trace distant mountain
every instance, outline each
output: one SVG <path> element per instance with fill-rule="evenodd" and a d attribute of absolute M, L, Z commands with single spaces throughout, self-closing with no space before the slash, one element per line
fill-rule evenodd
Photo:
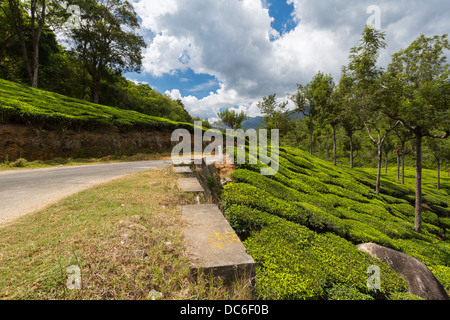
<path fill-rule="evenodd" d="M 264 124 L 264 121 L 262 116 L 258 116 L 256 117 L 251 117 L 250 119 L 246 120 L 242 123 L 242 128 L 246 130 L 253 129 L 257 129 L 258 126 Z"/>
<path fill-rule="evenodd" d="M 258 126 L 264 124 L 264 120 L 262 116 L 258 116 L 256 117 L 252 117 L 242 123 L 242 128 L 246 130 L 251 129 L 257 129 Z M 292 114 L 290 118 L 293 119 L 300 119 L 304 117 L 304 115 L 302 114 L 294 113 L 296 114 Z"/>
<path fill-rule="evenodd" d="M 255 129 L 256 130 L 259 126 L 264 124 L 264 120 L 262 116 L 258 116 L 256 117 L 252 117 L 242 123 L 242 129 L 247 130 L 251 129 Z M 302 114 L 293 114 L 292 116 L 291 114 L 291 119 L 300 119 L 304 117 Z M 215 122 L 212 126 L 216 128 L 225 129 L 225 127 L 218 126 Z"/>

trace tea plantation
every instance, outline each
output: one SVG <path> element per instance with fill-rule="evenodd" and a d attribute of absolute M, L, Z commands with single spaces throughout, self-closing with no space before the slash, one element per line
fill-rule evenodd
<path fill-rule="evenodd" d="M 424 201 L 431 209 L 423 212 L 423 231 L 420 235 L 414 231 L 414 184 L 410 183 L 404 186 L 388 179 L 383 179 L 381 193 L 378 197 L 375 193 L 375 174 L 366 169 L 352 169 L 340 166 L 336 167 L 329 163 L 316 158 L 298 149 L 280 148 L 279 172 L 272 176 L 260 175 L 261 162 L 256 165 L 237 165 L 237 169 L 232 175 L 233 182 L 226 185 L 221 196 L 227 218 L 243 240 L 249 254 L 253 256 L 257 264 L 256 293 L 258 298 L 265 299 L 411 299 L 418 298 L 409 294 L 406 281 L 392 270 L 388 265 L 357 250 L 355 246 L 361 243 L 372 242 L 395 249 L 417 258 L 427 265 L 446 289 L 450 292 L 450 178 L 441 178 L 442 189 L 436 190 L 432 171 L 425 171 L 424 188 Z M 381 290 L 369 290 L 367 286 L 368 275 L 367 270 L 372 264 L 381 267 Z"/>
<path fill-rule="evenodd" d="M 193 129 L 193 125 L 188 123 L 180 123 L 165 119 L 144 114 L 134 111 L 99 105 L 54 93 L 32 88 L 24 85 L 0 79 L 0 123 L 15 123 L 32 125 L 39 128 L 49 129 L 96 130 L 108 129 L 114 126 L 123 131 L 134 129 L 145 130 L 172 130 L 179 128 Z"/>

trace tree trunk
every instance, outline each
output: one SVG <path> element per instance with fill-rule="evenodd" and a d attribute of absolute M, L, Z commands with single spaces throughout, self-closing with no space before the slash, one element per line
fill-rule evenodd
<path fill-rule="evenodd" d="M 381 177 L 382 159 L 383 150 L 383 146 L 382 144 L 378 144 L 378 163 L 377 170 L 376 189 L 376 195 L 379 195 L 380 193 Z"/>
<path fill-rule="evenodd" d="M 440 168 L 441 170 L 440 165 L 440 160 L 439 158 L 435 159 L 437 160 L 437 190 L 440 190 Z"/>
<path fill-rule="evenodd" d="M 397 168 L 397 182 L 401 181 L 400 180 L 400 156 L 398 148 L 396 152 Z"/>
<path fill-rule="evenodd" d="M 422 171 L 422 137 L 419 133 L 416 136 L 416 169 L 415 192 L 415 231 L 421 234 L 422 228 Z"/>
<path fill-rule="evenodd" d="M 36 88 L 38 87 L 39 54 L 39 45 L 43 27 L 46 17 L 46 0 L 42 1 L 42 11 L 39 17 L 36 16 L 37 8 L 37 0 L 31 2 L 31 9 L 30 7 L 31 21 L 32 38 L 31 49 L 31 59 L 29 58 L 29 54 L 24 35 L 24 23 L 21 17 L 19 2 L 9 1 L 9 7 L 11 11 L 11 18 L 20 42 L 25 66 L 29 78 L 30 86 Z M 36 27 L 36 19 L 38 18 L 37 23 Z"/>
<path fill-rule="evenodd" d="M 38 83 L 39 63 L 39 47 L 40 31 L 37 31 L 39 35 L 36 35 L 37 39 L 34 40 L 33 47 L 31 67 L 31 76 L 30 83 L 31 87 L 36 88 L 38 88 Z"/>
<path fill-rule="evenodd" d="M 336 134 L 336 126 L 332 126 L 333 132 L 333 161 L 335 167 L 337 164 L 337 151 Z"/>
<path fill-rule="evenodd" d="M 101 80 L 101 76 L 99 71 L 97 70 L 93 76 L 92 78 L 93 78 L 91 90 L 91 102 L 98 104 L 99 102 L 99 96 Z"/>
<path fill-rule="evenodd" d="M 38 81 L 39 59 L 39 45 L 46 14 L 46 1 L 42 1 L 42 8 L 41 17 L 36 17 L 37 6 L 37 1 L 32 1 L 32 46 L 31 69 L 31 86 L 38 89 Z M 37 27 L 35 27 L 35 22 L 36 18 L 38 18 L 37 23 Z"/>
<path fill-rule="evenodd" d="M 310 154 L 313 155 L 313 121 L 311 117 L 310 118 L 309 128 L 310 132 Z"/>
<path fill-rule="evenodd" d="M 349 134 L 350 148 L 350 167 L 353 168 L 354 166 L 354 161 L 353 163 L 354 157 L 354 153 L 353 138 L 353 134 L 351 134 L 350 136 Z"/>
<path fill-rule="evenodd" d="M 385 174 L 389 173 L 388 172 L 388 154 L 386 151 L 385 156 Z"/>
<path fill-rule="evenodd" d="M 93 86 L 91 92 L 91 102 L 97 104 L 99 103 L 99 99 L 100 83 L 96 81 L 93 84 Z"/>
<path fill-rule="evenodd" d="M 402 148 L 401 153 L 402 151 L 401 157 L 402 173 L 402 179 L 401 184 L 404 185 L 405 183 L 405 156 L 404 145 L 402 145 Z"/>
<path fill-rule="evenodd" d="M 30 82 L 32 78 L 32 72 L 28 56 L 28 52 L 23 32 L 24 23 L 23 22 L 20 11 L 19 2 L 9 0 L 9 8 L 11 12 L 11 20 L 13 24 L 21 46 L 24 63 Z"/>

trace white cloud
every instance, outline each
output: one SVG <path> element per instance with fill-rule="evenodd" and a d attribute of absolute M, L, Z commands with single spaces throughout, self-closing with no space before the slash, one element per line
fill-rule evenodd
<path fill-rule="evenodd" d="M 146 85 L 150 84 L 149 83 L 145 81 L 141 81 L 134 79 L 128 78 L 126 79 L 132 82 L 136 85 L 142 84 Z"/>
<path fill-rule="evenodd" d="M 215 86 L 218 84 L 216 80 L 209 80 L 209 81 L 202 83 L 196 85 L 187 91 L 194 93 L 206 90 Z"/>
<path fill-rule="evenodd" d="M 169 94 L 182 100 L 192 115 L 206 117 L 214 117 L 220 108 L 237 106 L 257 115 L 256 104 L 264 96 L 275 93 L 282 99 L 286 94 L 295 92 L 297 83 L 307 83 L 318 70 L 333 74 L 337 83 L 341 66 L 347 64 L 348 50 L 357 44 L 368 17 L 366 10 L 369 5 L 378 4 L 382 11 L 382 29 L 387 32 L 388 50 L 380 59 L 386 64 L 391 54 L 407 45 L 423 32 L 429 35 L 443 33 L 450 29 L 450 24 L 446 15 L 449 11 L 449 2 L 441 0 L 422 1 L 418 0 L 380 1 L 316 0 L 286 0 L 294 5 L 294 18 L 300 22 L 294 30 L 281 34 L 270 27 L 273 18 L 269 16 L 268 7 L 271 1 L 251 0 L 140 0 L 134 4 L 138 14 L 142 19 L 142 28 L 146 29 L 152 40 L 145 53 L 144 71 L 154 76 L 190 68 L 196 73 L 205 73 L 215 76 L 221 88 L 201 100 L 191 95 L 183 97 L 175 87 Z M 190 92 L 196 93 L 195 86 Z"/>

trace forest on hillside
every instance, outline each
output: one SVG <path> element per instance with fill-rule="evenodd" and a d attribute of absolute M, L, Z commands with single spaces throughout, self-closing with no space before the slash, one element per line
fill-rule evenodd
<path fill-rule="evenodd" d="M 17 0 L 1 0 L 0 5 L 0 78 L 6 80 L 27 84 L 32 87 L 95 103 L 134 111 L 179 122 L 193 122 L 193 119 L 186 110 L 181 100 L 175 100 L 152 89 L 148 84 L 136 83 L 125 78 L 122 74 L 133 71 L 138 72 L 142 69 L 142 51 L 147 45 L 138 33 L 139 25 L 137 15 L 128 1 L 92 1 L 76 0 L 66 1 L 44 0 L 21 1 Z M 82 13 L 81 18 L 74 14 L 74 8 L 78 8 Z"/>

